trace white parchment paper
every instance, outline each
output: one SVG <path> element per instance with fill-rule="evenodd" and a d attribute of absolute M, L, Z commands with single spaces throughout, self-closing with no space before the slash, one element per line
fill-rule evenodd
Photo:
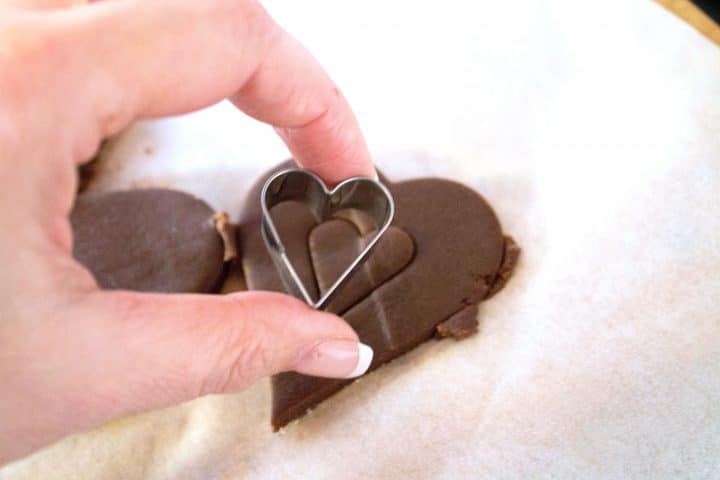
<path fill-rule="evenodd" d="M 270 433 L 270 385 L 264 380 L 241 394 L 201 399 L 179 407 L 114 422 L 94 432 L 77 435 L 0 471 L 0 478 L 208 479 L 231 478 L 393 479 L 397 478 L 720 479 L 720 50 L 653 2 L 597 2 L 512 0 L 507 2 L 347 0 L 266 1 L 270 12 L 313 51 L 343 89 L 357 113 L 378 163 L 393 179 L 436 174 L 460 180 L 479 190 L 495 207 L 504 227 L 525 250 L 508 287 L 481 307 L 481 333 L 467 341 L 430 342 L 355 383 L 279 434 Z M 288 155 L 270 129 L 221 104 L 193 115 L 137 124 L 108 147 L 94 190 L 163 185 L 188 190 L 235 217 L 248 187 L 259 173 Z"/>

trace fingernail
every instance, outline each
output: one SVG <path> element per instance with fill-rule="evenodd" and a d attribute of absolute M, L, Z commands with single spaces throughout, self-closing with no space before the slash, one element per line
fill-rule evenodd
<path fill-rule="evenodd" d="M 330 340 L 318 344 L 304 354 L 296 366 L 294 371 L 309 375 L 334 378 L 355 378 L 365 373 L 371 364 L 373 357 L 373 351 L 371 347 L 362 343 L 346 340 Z"/>

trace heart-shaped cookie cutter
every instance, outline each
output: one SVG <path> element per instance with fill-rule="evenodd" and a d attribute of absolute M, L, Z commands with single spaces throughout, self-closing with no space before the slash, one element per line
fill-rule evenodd
<path fill-rule="evenodd" d="M 378 181 L 367 177 L 354 177 L 343 181 L 332 189 L 328 189 L 324 182 L 312 172 L 301 169 L 290 169 L 276 173 L 267 180 L 263 187 L 261 195 L 262 221 L 261 232 L 268 251 L 278 271 L 284 286 L 288 293 L 306 302 L 315 309 L 323 309 L 337 291 L 366 259 L 381 237 L 389 227 L 395 214 L 395 204 L 390 191 Z M 287 201 L 297 201 L 305 204 L 319 223 L 329 219 L 339 210 L 354 209 L 364 212 L 375 224 L 377 231 L 371 241 L 330 287 L 317 300 L 313 299 L 291 262 L 270 213 L 271 209 L 278 204 Z"/>

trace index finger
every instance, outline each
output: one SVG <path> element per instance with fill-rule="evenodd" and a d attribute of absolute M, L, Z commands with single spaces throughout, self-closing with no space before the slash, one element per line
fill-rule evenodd
<path fill-rule="evenodd" d="M 299 164 L 314 171 L 327 181 L 333 184 L 351 176 L 375 176 L 369 153 L 357 121 L 345 97 L 313 57 L 293 38 L 277 26 L 268 27 L 275 31 L 263 57 L 251 76 L 231 99 L 241 110 L 260 120 L 272 124 Z"/>
<path fill-rule="evenodd" d="M 134 119 L 185 113 L 229 97 L 241 110 L 257 119 L 274 126 L 300 165 L 314 171 L 331 184 L 351 176 L 373 176 L 375 172 L 367 147 L 354 114 L 340 91 L 313 57 L 294 39 L 281 29 L 257 2 L 249 0 L 157 0 L 152 2 L 127 0 L 116 2 L 103 2 L 50 15 L 65 15 L 58 24 L 73 40 L 71 47 L 86 55 L 100 84 L 108 87 L 95 90 L 104 104 L 119 111 L 103 112 L 102 118 L 111 118 L 115 122 L 109 128 L 116 129 Z"/>

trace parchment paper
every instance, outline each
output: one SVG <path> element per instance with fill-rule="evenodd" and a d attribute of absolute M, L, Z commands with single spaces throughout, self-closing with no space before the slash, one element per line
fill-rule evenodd
<path fill-rule="evenodd" d="M 720 479 L 720 50 L 653 2 L 508 1 L 504 2 L 347 0 L 339 3 L 308 0 L 265 2 L 271 13 L 314 52 L 342 87 L 358 115 L 378 164 L 394 179 L 434 174 L 452 177 L 475 187 L 494 205 L 503 224 L 525 250 L 521 262 L 507 289 L 481 307 L 481 333 L 468 340 L 431 342 L 358 381 L 279 434 L 269 431 L 269 383 L 264 380 L 241 394 L 206 398 L 164 411 L 119 420 L 93 432 L 76 435 L 0 471 L 2 479 L 125 479 L 304 478 L 323 479 L 467 478 Z M 260 172 L 288 155 L 271 131 L 222 104 L 193 115 L 138 124 L 109 146 L 93 190 L 161 185 L 188 190 L 235 217 L 247 188 Z"/>

